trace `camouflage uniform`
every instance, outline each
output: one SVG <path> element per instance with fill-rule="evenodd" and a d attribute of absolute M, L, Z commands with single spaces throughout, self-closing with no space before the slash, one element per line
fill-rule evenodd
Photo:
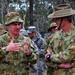
<path fill-rule="evenodd" d="M 19 34 L 19 36 L 18 37 L 14 39 L 14 43 L 20 43 L 21 44 L 21 48 L 20 48 L 19 52 L 6 52 L 6 46 L 10 43 L 12 38 L 11 37 L 9 34 L 10 33 L 7 33 L 1 36 L 0 37 L 0 75 L 29 75 L 29 70 L 30 72 L 29 67 L 30 64 L 35 64 L 37 60 L 37 54 L 38 56 L 37 51 L 34 47 L 32 43 L 30 38 L 23 36 Z M 7 15 L 7 20 L 5 24 L 6 25 L 7 25 L 13 22 L 23 22 L 23 20 L 19 17 L 18 13 L 14 12 L 12 12 Z M 25 55 L 24 50 L 24 39 L 28 45 L 31 52 L 32 52 L 31 55 Z"/>
<path fill-rule="evenodd" d="M 7 33 L 6 32 L 4 29 L 2 24 L 0 22 L 0 35 Z"/>
<path fill-rule="evenodd" d="M 35 64 L 30 64 L 30 71 L 31 75 L 38 75 L 38 67 L 37 63 Z M 36 44 L 35 44 L 33 40 L 32 41 L 32 42 L 36 50 L 38 50 L 38 48 Z"/>
<path fill-rule="evenodd" d="M 75 27 L 73 27 L 66 33 L 68 34 L 64 34 L 63 35 L 62 30 L 58 31 L 54 34 L 51 35 L 53 36 L 49 36 L 46 40 L 47 44 L 45 48 L 45 53 L 46 55 L 46 50 L 49 50 L 51 53 L 51 57 L 49 62 L 46 62 L 48 67 L 48 70 L 47 75 L 75 75 L 75 65 L 72 66 L 74 67 L 67 69 L 62 69 L 57 67 L 58 64 L 67 63 L 71 63 L 75 64 L 73 60 L 71 59 L 75 58 L 75 35 L 74 30 L 75 32 Z"/>
<path fill-rule="evenodd" d="M 74 61 L 75 55 L 75 27 L 73 27 L 72 22 L 73 22 L 72 18 L 72 14 L 73 15 L 75 14 L 75 10 L 72 9 L 70 4 L 58 4 L 60 5 L 56 5 L 54 8 L 54 10 L 50 15 L 49 13 L 48 18 L 52 18 L 57 24 L 58 28 L 59 31 L 55 32 L 53 36 L 52 37 L 48 37 L 47 42 L 47 46 L 45 48 L 45 59 L 48 66 L 48 70 L 47 75 L 75 75 L 75 59 Z M 70 65 L 67 65 L 68 64 Z"/>
<path fill-rule="evenodd" d="M 32 41 L 37 45 L 38 49 L 38 56 L 39 54 L 38 60 L 35 66 L 36 68 L 37 66 L 36 70 L 39 72 L 37 73 L 34 69 L 34 75 L 35 75 L 36 72 L 36 75 L 44 75 L 45 68 L 46 66 L 44 62 L 44 48 L 46 43 L 45 42 L 45 41 L 41 36 L 36 30 L 36 27 L 35 26 L 31 26 L 27 29 L 31 32 L 27 32 L 30 33 L 35 32 L 36 33 L 36 37 L 32 38 Z M 40 64 L 41 64 L 41 65 L 40 66 Z"/>
<path fill-rule="evenodd" d="M 37 62 L 38 71 L 38 75 L 44 75 L 44 72 L 46 68 L 46 64 L 44 62 L 44 58 L 43 60 L 44 56 L 44 52 L 45 42 L 43 38 L 42 37 L 38 37 L 38 36 L 34 39 L 33 39 L 36 44 L 38 48 L 38 49 L 39 58 Z M 40 64 L 41 64 L 41 65 L 40 66 Z"/>

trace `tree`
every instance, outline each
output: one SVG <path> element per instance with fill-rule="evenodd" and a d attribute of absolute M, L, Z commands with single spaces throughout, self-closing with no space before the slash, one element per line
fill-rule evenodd
<path fill-rule="evenodd" d="M 49 26 L 49 25 L 52 21 L 52 19 L 48 19 L 47 17 L 51 12 L 52 14 L 55 5 L 63 3 L 67 3 L 72 4 L 70 5 L 74 8 L 72 9 L 75 9 L 75 0 L 0 0 L 0 12 L 1 10 L 0 15 L 1 15 L 0 18 L 0 22 L 4 24 L 5 22 L 5 14 L 6 16 L 7 12 L 14 11 L 19 12 L 22 18 L 22 20 L 23 18 L 25 23 L 24 24 L 25 28 L 26 27 L 30 25 L 35 25 L 36 26 L 38 31 L 41 32 L 47 32 L 47 30 Z M 32 1 L 33 5 L 30 5 L 33 7 L 30 7 L 29 1 Z M 33 13 L 31 16 L 30 13 Z M 31 17 L 31 22 L 30 20 Z M 32 9 L 34 10 L 31 10 Z"/>
<path fill-rule="evenodd" d="M 29 9 L 30 7 L 29 11 L 30 9 L 30 25 L 33 25 L 33 0 L 29 0 L 30 5 Z"/>
<path fill-rule="evenodd" d="M 4 23 L 5 25 L 5 15 L 7 14 L 8 10 L 8 4 L 7 0 L 1 0 L 1 14 L 0 12 L 1 16 L 2 14 L 0 22 L 4 25 L 4 27 L 5 29 L 5 27 Z"/>
<path fill-rule="evenodd" d="M 60 4 L 65 3 L 67 1 L 65 0 L 57 0 L 57 5 Z"/>

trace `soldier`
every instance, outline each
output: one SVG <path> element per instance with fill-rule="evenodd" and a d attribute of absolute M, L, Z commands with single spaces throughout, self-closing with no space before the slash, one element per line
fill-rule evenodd
<path fill-rule="evenodd" d="M 52 38 L 55 32 L 58 31 L 58 28 L 56 23 L 54 22 L 52 22 L 49 27 L 48 30 L 49 34 L 45 37 L 43 38 L 46 40 L 46 44 L 49 38 L 49 41 L 51 37 Z"/>
<path fill-rule="evenodd" d="M 45 40 L 48 39 L 48 36 L 50 40 L 51 35 L 52 37 L 54 33 L 58 30 L 57 25 L 55 22 L 52 22 L 50 25 L 49 29 L 48 27 L 48 32 L 50 32 L 50 34 L 44 38 Z"/>
<path fill-rule="evenodd" d="M 49 29 L 48 27 L 48 32 L 50 32 L 50 36 L 49 34 L 46 38 L 45 36 L 46 45 L 47 44 L 44 49 L 47 49 L 49 44 L 51 40 L 54 36 L 54 34 L 57 30 L 58 32 L 57 24 L 54 22 L 53 21 L 50 25 Z M 47 65 L 47 70 L 51 69 L 49 68 L 51 67 Z M 47 72 L 46 73 L 47 75 Z"/>
<path fill-rule="evenodd" d="M 48 67 L 47 75 L 75 75 L 75 62 L 74 64 L 75 60 L 74 62 L 75 55 L 75 51 L 74 53 L 75 49 L 75 39 L 74 41 L 75 37 L 75 33 L 74 35 L 75 31 L 75 28 L 72 24 L 72 18 L 71 18 L 74 13 L 75 15 L 75 10 L 72 9 L 70 5 L 71 4 L 62 4 L 55 6 L 54 11 L 54 12 L 47 17 L 49 18 L 53 18 L 57 25 L 58 29 L 59 30 L 55 32 L 53 37 L 49 39 L 51 40 L 49 41 L 48 39 L 47 43 L 48 41 L 48 45 L 46 45 L 45 50 L 45 61 Z"/>
<path fill-rule="evenodd" d="M 8 30 L 8 33 L 4 34 L 5 35 L 0 36 L 0 75 L 29 75 L 29 70 L 30 72 L 29 67 L 30 64 L 35 64 L 37 60 L 38 56 L 37 51 L 34 47 L 31 41 L 32 40 L 28 38 L 19 34 L 21 28 L 23 23 L 23 21 L 20 16 L 19 13 L 15 12 L 11 12 L 7 14 L 6 17 L 7 20 L 6 20 L 5 24 Z"/>
<path fill-rule="evenodd" d="M 52 22 L 50 25 L 49 30 L 48 28 L 48 32 L 54 33 L 55 32 L 58 30 L 57 25 L 55 22 Z"/>
<path fill-rule="evenodd" d="M 42 38 L 40 34 L 38 34 L 37 30 L 36 32 L 36 27 L 34 26 L 29 26 L 28 29 L 29 30 L 32 32 L 27 34 L 30 36 L 30 37 L 34 42 L 37 46 L 38 48 L 38 53 L 39 57 L 37 63 L 37 69 L 38 73 L 36 74 L 40 75 L 44 75 L 45 67 L 46 66 L 43 59 L 44 57 L 44 52 L 45 42 L 43 38 Z"/>
<path fill-rule="evenodd" d="M 21 29 L 20 31 L 20 35 L 21 34 L 24 36 L 28 36 L 28 34 L 26 30 L 25 29 Z"/>
<path fill-rule="evenodd" d="M 36 49 L 38 50 L 38 48 L 36 44 L 33 39 L 36 37 L 36 33 L 33 32 L 33 30 L 27 30 L 28 36 L 30 38 L 31 38 L 33 44 Z M 31 63 L 30 65 L 30 69 L 31 75 L 38 75 L 38 70 L 37 63 L 32 65 Z"/>
<path fill-rule="evenodd" d="M 2 24 L 0 22 L 0 36 L 6 33 L 6 31 L 4 29 Z"/>

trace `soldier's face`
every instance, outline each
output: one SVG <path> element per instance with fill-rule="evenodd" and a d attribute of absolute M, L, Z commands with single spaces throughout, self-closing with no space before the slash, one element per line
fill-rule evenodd
<path fill-rule="evenodd" d="M 9 25 L 7 27 L 10 34 L 18 35 L 20 31 L 21 27 L 21 23 L 15 22 L 13 23 L 12 23 Z"/>
<path fill-rule="evenodd" d="M 36 33 L 34 32 L 27 35 L 31 38 L 31 39 L 36 37 Z"/>
<path fill-rule="evenodd" d="M 34 32 L 32 33 L 34 38 L 36 37 L 36 33 Z"/>
<path fill-rule="evenodd" d="M 57 27 L 53 27 L 51 30 L 52 33 L 53 31 L 53 33 L 59 30 L 58 29 Z"/>

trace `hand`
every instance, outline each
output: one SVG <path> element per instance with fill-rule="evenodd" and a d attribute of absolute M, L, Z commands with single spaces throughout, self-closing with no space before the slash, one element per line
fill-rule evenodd
<path fill-rule="evenodd" d="M 64 64 L 59 64 L 58 67 L 61 68 L 65 68 L 63 69 L 67 68 L 66 69 L 73 67 L 73 63 L 68 63 Z"/>
<path fill-rule="evenodd" d="M 24 42 L 24 53 L 27 55 L 31 54 L 30 53 L 29 47 L 25 41 Z"/>
<path fill-rule="evenodd" d="M 50 52 L 48 49 L 47 52 L 45 55 L 45 61 L 48 61 L 47 56 L 52 54 Z"/>
<path fill-rule="evenodd" d="M 14 38 L 12 38 L 11 42 L 9 44 L 6 48 L 6 51 L 9 52 L 18 52 L 20 49 L 21 48 L 21 44 L 19 43 L 14 43 Z"/>

